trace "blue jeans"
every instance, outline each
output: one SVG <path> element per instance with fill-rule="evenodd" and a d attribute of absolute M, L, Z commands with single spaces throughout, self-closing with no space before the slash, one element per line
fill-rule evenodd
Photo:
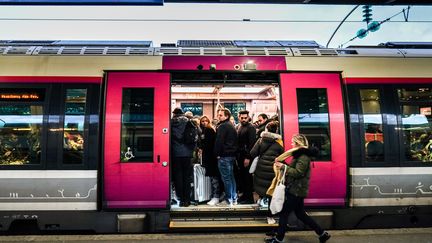
<path fill-rule="evenodd" d="M 236 184 L 234 175 L 233 170 L 233 166 L 235 161 L 235 157 L 220 157 L 218 160 L 218 166 L 221 176 L 225 188 L 226 198 L 229 202 L 233 202 L 237 200 Z"/>

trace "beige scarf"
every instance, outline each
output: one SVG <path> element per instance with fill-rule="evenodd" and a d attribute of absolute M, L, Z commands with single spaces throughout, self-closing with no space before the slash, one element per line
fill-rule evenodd
<path fill-rule="evenodd" d="M 273 164 L 273 169 L 275 173 L 275 177 L 273 179 L 271 184 L 266 193 L 267 195 L 272 196 L 276 186 L 278 183 L 282 178 L 282 172 L 283 167 L 280 168 L 280 169 L 275 166 L 275 164 Z M 299 147 L 295 147 L 290 149 L 282 154 L 276 158 L 277 161 L 281 161 L 281 162 L 290 157 L 291 157 L 294 152 L 301 148 L 308 148 L 305 146 L 301 146 Z"/>

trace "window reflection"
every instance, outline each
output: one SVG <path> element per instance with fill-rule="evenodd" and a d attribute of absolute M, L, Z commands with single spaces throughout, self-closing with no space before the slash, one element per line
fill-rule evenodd
<path fill-rule="evenodd" d="M 380 99 L 380 94 L 378 89 L 360 89 L 360 95 L 363 115 L 364 131 L 365 160 L 370 162 L 377 161 L 384 161 L 384 145 L 383 126 L 381 110 Z"/>
<path fill-rule="evenodd" d="M 299 111 L 299 132 L 307 136 L 310 145 L 319 148 L 319 155 L 315 160 L 323 161 L 327 161 L 331 160 L 331 155 L 330 132 L 329 123 L 328 102 L 326 89 L 297 89 L 298 113 Z"/>
<path fill-rule="evenodd" d="M 203 103 L 181 103 L 181 107 L 184 112 L 190 111 L 195 116 L 202 116 L 203 114 Z"/>
<path fill-rule="evenodd" d="M 87 89 L 67 89 L 66 92 L 65 104 L 64 131 L 63 138 L 64 136 L 63 149 L 63 164 L 80 164 L 83 162 L 84 152 L 84 128 L 86 108 L 86 99 Z"/>
<path fill-rule="evenodd" d="M 232 103 L 224 102 L 224 108 L 225 108 L 229 109 L 237 125 L 238 121 L 239 123 L 238 118 L 238 113 L 243 110 L 246 110 L 246 103 Z"/>
<path fill-rule="evenodd" d="M 153 162 L 153 134 L 154 112 L 154 88 L 125 88 L 123 91 L 121 140 L 121 162 Z"/>
<path fill-rule="evenodd" d="M 0 105 L 0 165 L 15 165 L 38 164 L 41 162 L 41 143 L 43 115 L 43 107 L 38 105 L 20 104 L 8 105 Z"/>
<path fill-rule="evenodd" d="M 408 161 L 413 161 L 432 162 L 432 137 L 431 124 L 432 118 L 431 114 L 432 104 L 431 105 L 432 97 L 432 93 L 430 88 L 412 88 L 408 89 L 398 89 L 398 94 L 400 103 L 402 118 L 403 142 L 405 149 L 405 159 Z"/>

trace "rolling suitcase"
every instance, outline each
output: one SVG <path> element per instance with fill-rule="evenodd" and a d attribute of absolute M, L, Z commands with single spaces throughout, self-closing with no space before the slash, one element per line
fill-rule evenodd
<path fill-rule="evenodd" d="M 202 202 L 210 200 L 211 194 L 211 182 L 210 177 L 206 176 L 205 175 L 205 169 L 202 165 L 198 164 L 195 164 L 193 169 L 194 175 L 194 184 L 193 182 L 194 188 L 193 186 L 194 192 L 194 200 L 198 202 Z"/>

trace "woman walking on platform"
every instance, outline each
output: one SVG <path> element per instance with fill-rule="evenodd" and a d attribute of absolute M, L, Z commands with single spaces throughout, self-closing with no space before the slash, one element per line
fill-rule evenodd
<path fill-rule="evenodd" d="M 283 170 L 286 166 L 286 172 L 285 183 L 286 187 L 285 194 L 285 199 L 282 210 L 279 215 L 279 223 L 276 236 L 265 240 L 265 242 L 271 243 L 282 242 L 284 238 L 287 229 L 288 217 L 290 212 L 294 211 L 298 219 L 307 225 L 315 231 L 319 238 L 320 243 L 324 243 L 330 238 L 330 234 L 322 229 L 304 210 L 304 199 L 308 193 L 310 177 L 310 165 L 311 157 L 316 156 L 316 151 L 310 149 L 307 138 L 301 134 L 293 135 L 292 142 L 292 146 L 293 148 L 285 152 L 275 159 L 275 166 L 281 170 Z M 294 157 L 289 165 L 282 162 L 290 156 Z"/>

